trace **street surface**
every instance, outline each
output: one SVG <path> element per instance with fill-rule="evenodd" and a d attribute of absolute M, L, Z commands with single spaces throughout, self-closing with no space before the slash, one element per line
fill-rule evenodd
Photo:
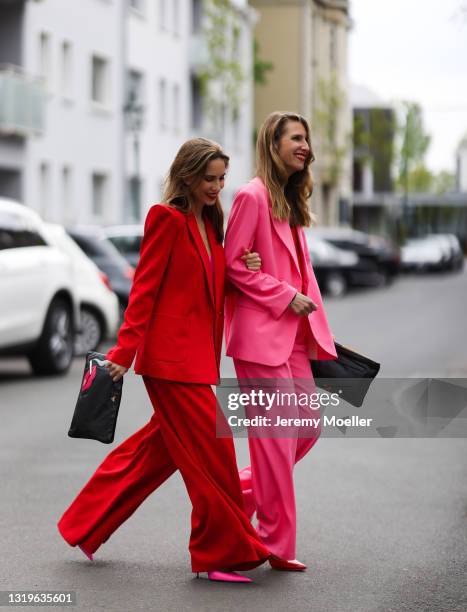
<path fill-rule="evenodd" d="M 57 520 L 107 453 L 149 419 L 152 409 L 141 380 L 132 373 L 126 376 L 115 443 L 108 446 L 89 440 L 72 440 L 66 436 L 82 376 L 83 360 L 75 360 L 71 372 L 65 378 L 33 379 L 25 360 L 0 360 L 1 543 L 0 590 L 76 590 L 78 603 L 73 610 L 114 612 L 140 610 L 181 611 L 190 610 L 360 612 L 439 611 L 448 612 L 467 611 L 467 439 L 322 439 L 296 469 L 298 520 L 297 558 L 309 565 L 306 574 L 274 572 L 265 565 L 248 574 L 256 580 L 253 585 L 228 585 L 195 579 L 191 573 L 187 550 L 190 504 L 178 473 L 153 494 L 96 554 L 96 561 L 91 564 L 77 548 L 68 547 L 56 530 Z M 342 299 L 324 302 L 334 336 L 382 363 L 381 377 L 467 377 L 467 272 L 452 274 L 403 277 L 389 288 L 358 291 Z M 248 462 L 245 440 L 236 440 L 239 467 Z M 223 359 L 223 376 L 235 375 L 230 359 Z"/>

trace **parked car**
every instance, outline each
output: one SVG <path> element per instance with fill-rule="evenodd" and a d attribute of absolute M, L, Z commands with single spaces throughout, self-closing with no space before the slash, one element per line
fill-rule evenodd
<path fill-rule="evenodd" d="M 355 282 L 363 285 L 381 285 L 390 283 L 400 273 L 400 250 L 383 237 L 371 235 L 351 228 L 335 227 L 321 227 L 312 229 L 316 236 L 325 240 L 338 248 L 356 253 L 359 258 L 359 264 L 355 273 Z"/>
<path fill-rule="evenodd" d="M 117 249 L 135 269 L 139 260 L 141 241 L 143 236 L 144 226 L 142 225 L 121 225 L 119 226 L 111 226 L 104 228 L 104 232 L 107 237 Z"/>
<path fill-rule="evenodd" d="M 19 355 L 27 357 L 35 374 L 65 374 L 72 363 L 74 335 L 79 327 L 79 305 L 75 294 L 69 258 L 48 240 L 43 222 L 35 212 L 20 203 L 6 199 L 0 199 L 0 355 Z"/>
<path fill-rule="evenodd" d="M 445 255 L 443 265 L 443 269 L 456 271 L 462 269 L 464 265 L 464 255 L 459 240 L 455 234 L 440 234 L 436 233 L 434 234 L 428 234 L 426 237 L 427 240 L 432 240 L 438 242 L 443 250 Z"/>
<path fill-rule="evenodd" d="M 61 225 L 53 224 L 46 224 L 47 237 L 71 259 L 73 282 L 80 307 L 81 330 L 75 341 L 75 354 L 84 354 L 88 351 L 96 351 L 103 339 L 114 337 L 119 319 L 119 304 L 117 296 L 112 289 L 107 275 L 101 271 L 97 267 L 82 251 Z"/>
<path fill-rule="evenodd" d="M 354 285 L 354 273 L 358 265 L 359 259 L 355 253 L 340 249 L 314 235 L 313 229 L 304 228 L 311 261 L 316 278 L 321 290 L 324 293 L 335 297 L 339 297 L 345 294 L 348 288 Z"/>
<path fill-rule="evenodd" d="M 408 239 L 402 249 L 402 265 L 404 270 L 411 271 L 430 271 L 459 270 L 463 268 L 464 262 L 464 256 L 457 237 L 451 234 L 429 234 L 425 236 Z"/>
<path fill-rule="evenodd" d="M 94 262 L 99 269 L 107 275 L 112 289 L 116 294 L 119 300 L 120 308 L 120 314 L 122 314 L 128 304 L 128 300 L 134 274 L 134 269 L 125 259 L 108 239 L 100 227 L 91 227 L 81 227 L 67 230 L 68 233 L 89 258 Z"/>

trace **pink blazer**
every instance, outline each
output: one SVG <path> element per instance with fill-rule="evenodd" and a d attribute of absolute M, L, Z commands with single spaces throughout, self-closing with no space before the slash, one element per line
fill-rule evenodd
<path fill-rule="evenodd" d="M 288 306 L 297 292 L 302 290 L 302 282 L 293 239 L 288 222 L 273 219 L 269 195 L 261 179 L 256 177 L 241 189 L 236 195 L 229 218 L 225 241 L 226 269 L 227 277 L 233 287 L 226 295 L 225 316 L 226 353 L 231 357 L 272 366 L 280 365 L 286 362 L 291 354 L 300 318 Z M 311 264 L 303 230 L 298 228 L 299 243 L 306 266 L 304 283 L 305 293 L 318 305 L 318 309 L 307 317 L 316 342 L 310 346 L 310 357 L 318 359 L 334 359 L 336 355 L 333 339 L 326 317 L 318 285 Z M 260 253 L 262 264 L 261 271 L 249 271 L 240 257 L 246 247 Z"/>

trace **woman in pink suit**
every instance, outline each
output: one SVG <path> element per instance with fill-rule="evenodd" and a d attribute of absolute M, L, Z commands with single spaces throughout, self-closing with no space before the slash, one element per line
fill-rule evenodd
<path fill-rule="evenodd" d="M 312 218 L 309 206 L 312 184 L 309 166 L 314 159 L 311 147 L 309 126 L 304 118 L 296 114 L 274 112 L 266 119 L 260 130 L 257 143 L 257 176 L 237 193 L 230 214 L 225 241 L 227 277 L 236 289 L 227 295 L 225 318 L 226 351 L 233 359 L 240 385 L 248 379 L 274 379 L 287 391 L 292 387 L 297 394 L 305 392 L 309 395 L 316 391 L 310 366 L 309 359 L 336 359 L 336 351 L 324 310 L 319 289 L 310 261 L 303 228 L 311 224 Z M 302 571 L 307 567 L 296 559 L 296 518 L 293 473 L 294 464 L 310 450 L 319 437 L 320 428 L 300 427 L 291 434 L 267 434 L 249 429 L 249 442 L 251 465 L 240 472 L 246 510 L 251 517 L 256 511 L 258 533 L 273 555 L 269 562 L 275 569 Z M 260 252 L 262 263 L 261 271 L 251 271 L 242 266 L 241 256 L 246 248 Z M 288 410 L 287 416 L 308 417 L 311 411 L 308 407 L 297 406 Z"/>

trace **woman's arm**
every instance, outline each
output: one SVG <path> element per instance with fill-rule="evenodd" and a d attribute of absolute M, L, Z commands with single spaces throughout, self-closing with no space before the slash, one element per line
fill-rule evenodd
<path fill-rule="evenodd" d="M 168 263 L 172 248 L 175 243 L 183 222 L 173 211 L 162 205 L 155 205 L 149 210 L 145 223 L 144 234 L 141 245 L 139 262 L 136 269 L 127 307 L 124 318 L 118 334 L 117 343 L 106 355 L 107 360 L 125 367 L 130 368 L 136 353 L 137 348 L 147 328 L 156 298 L 159 286 Z"/>
<path fill-rule="evenodd" d="M 255 272 L 248 270 L 241 258 L 245 249 L 251 249 L 253 245 L 259 216 L 258 204 L 253 195 L 247 192 L 240 192 L 234 200 L 228 223 L 225 241 L 225 251 L 227 271 L 227 277 L 235 287 L 265 308 L 269 310 L 274 318 L 278 319 L 295 297 L 297 290 L 284 281 L 280 281 L 271 275 L 260 270 Z"/>

